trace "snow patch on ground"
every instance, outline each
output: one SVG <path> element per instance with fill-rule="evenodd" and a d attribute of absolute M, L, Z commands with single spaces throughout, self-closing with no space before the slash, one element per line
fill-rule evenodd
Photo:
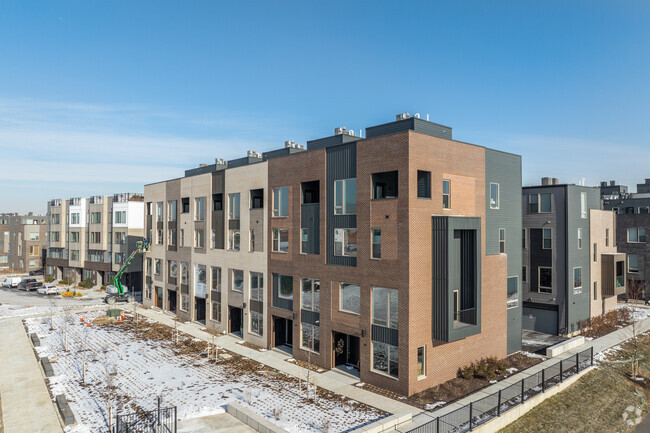
<path fill-rule="evenodd" d="M 510 367 L 512 368 L 509 368 L 505 371 L 509 374 L 513 374 L 512 373 L 518 372 L 518 369 L 514 367 Z"/>
<path fill-rule="evenodd" d="M 616 308 L 623 309 L 627 308 L 631 310 L 631 313 L 633 320 L 638 321 L 642 320 L 650 316 L 650 308 L 643 306 L 636 305 L 630 304 L 618 304 Z"/>
<path fill-rule="evenodd" d="M 546 357 L 538 354 L 525 351 L 523 351 L 519 353 L 521 353 L 526 356 L 530 358 L 547 359 Z"/>
<path fill-rule="evenodd" d="M 447 403 L 443 401 L 439 401 L 439 402 L 428 404 L 425 405 L 425 410 L 426 410 L 430 411 L 435 409 L 446 404 Z"/>
<path fill-rule="evenodd" d="M 297 385 L 272 375 L 246 374 L 227 366 L 231 361 L 225 360 L 215 364 L 195 355 L 175 354 L 167 342 L 137 339 L 129 332 L 116 327 L 86 326 L 80 322 L 80 314 L 72 314 L 68 323 L 63 316 L 54 316 L 54 331 L 50 331 L 49 318 L 33 318 L 24 320 L 29 332 L 36 332 L 42 343 L 36 349 L 38 356 L 59 357 L 53 365 L 55 375 L 49 379 L 49 387 L 54 395 L 65 394 L 79 424 L 65 429 L 65 433 L 107 433 L 107 395 L 110 382 L 115 386 L 114 413 L 132 413 L 138 406 L 151 411 L 155 406 L 157 395 L 163 395 L 163 406 L 177 406 L 179 420 L 223 413 L 228 402 L 237 401 L 292 433 L 315 433 L 321 431 L 321 427 L 329 423 L 330 432 L 348 431 L 386 416 L 378 411 L 350 400 L 338 402 L 320 398 L 316 405 L 299 397 Z M 86 356 L 86 386 L 81 385 L 82 359 Z M 104 314 L 99 312 L 84 313 L 84 319 L 91 320 Z M 67 352 L 63 347 L 63 328 L 67 329 Z M 281 411 L 279 420 L 275 420 L 274 411 Z"/>
<path fill-rule="evenodd" d="M 17 317 L 30 316 L 44 314 L 48 313 L 50 309 L 48 306 L 32 306 L 10 305 L 5 304 L 0 306 L 0 318 L 6 318 Z"/>
<path fill-rule="evenodd" d="M 621 346 L 620 345 L 616 345 L 616 346 L 611 347 L 602 351 L 598 353 L 594 354 L 594 361 L 596 364 L 607 360 L 608 357 L 614 354 L 620 350 L 621 350 Z"/>

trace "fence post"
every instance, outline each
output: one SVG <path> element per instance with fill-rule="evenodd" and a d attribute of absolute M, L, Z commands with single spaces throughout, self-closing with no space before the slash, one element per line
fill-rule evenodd
<path fill-rule="evenodd" d="M 157 426 L 160 426 L 161 424 L 161 419 L 160 421 L 161 415 L 161 397 L 160 394 L 157 398 Z"/>
<path fill-rule="evenodd" d="M 174 406 L 174 433 L 178 432 L 177 431 L 177 406 Z"/>
<path fill-rule="evenodd" d="M 593 352 L 593 346 L 591 346 L 590 349 L 590 363 L 592 367 L 594 365 Z"/>
<path fill-rule="evenodd" d="M 521 404 L 525 403 L 524 402 L 525 397 L 524 392 L 524 379 L 522 379 L 521 382 Z"/>
<path fill-rule="evenodd" d="M 473 428 L 472 426 L 473 410 L 473 402 L 470 402 L 469 407 L 469 420 L 470 432 Z"/>
<path fill-rule="evenodd" d="M 576 353 L 576 375 L 579 371 L 579 353 Z"/>
<path fill-rule="evenodd" d="M 542 369 L 542 392 L 545 392 L 545 369 Z"/>
<path fill-rule="evenodd" d="M 564 361 L 560 360 L 560 382 L 563 382 L 563 362 Z"/>
<path fill-rule="evenodd" d="M 437 417 L 436 420 L 436 433 L 439 433 L 440 431 L 440 417 Z"/>
<path fill-rule="evenodd" d="M 501 399 L 502 391 L 501 388 L 498 392 L 498 401 L 497 412 L 497 416 L 500 416 L 501 414 Z"/>

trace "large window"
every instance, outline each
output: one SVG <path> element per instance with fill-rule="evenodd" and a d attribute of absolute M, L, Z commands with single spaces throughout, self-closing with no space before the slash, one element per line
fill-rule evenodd
<path fill-rule="evenodd" d="M 310 350 L 317 353 L 319 352 L 320 341 L 319 334 L 319 326 L 305 323 L 301 323 L 301 347 L 304 349 Z"/>
<path fill-rule="evenodd" d="M 207 294 L 207 265 L 197 264 L 195 267 L 195 296 L 205 298 Z"/>
<path fill-rule="evenodd" d="M 229 250 L 238 251 L 240 250 L 240 229 L 229 229 L 228 234 L 228 248 Z"/>
<path fill-rule="evenodd" d="M 347 256 L 356 257 L 357 251 L 357 229 L 334 229 L 334 256 Z"/>
<path fill-rule="evenodd" d="M 263 313 L 255 311 L 250 311 L 250 332 L 257 335 L 262 336 L 263 334 Z"/>
<path fill-rule="evenodd" d="M 229 200 L 228 219 L 240 219 L 240 193 L 234 193 L 229 195 Z"/>
<path fill-rule="evenodd" d="M 340 310 L 343 311 L 358 314 L 360 314 L 360 287 L 358 284 L 346 283 L 341 283 L 340 288 Z"/>
<path fill-rule="evenodd" d="M 541 205 L 540 212 L 543 213 L 548 213 L 552 212 L 552 194 L 550 193 L 541 193 L 540 196 Z"/>
<path fill-rule="evenodd" d="M 538 213 L 539 209 L 539 198 L 538 194 L 529 194 L 528 199 L 528 212 L 531 213 Z"/>
<path fill-rule="evenodd" d="M 581 267 L 577 267 L 573 269 L 573 294 L 578 294 L 582 293 L 582 269 Z"/>
<path fill-rule="evenodd" d="M 177 201 L 175 200 L 171 200 L 169 201 L 168 202 L 168 221 L 176 221 L 177 217 Z"/>
<path fill-rule="evenodd" d="M 276 229 L 273 229 L 272 236 L 273 234 L 272 251 L 277 252 L 288 253 L 289 245 L 289 241 L 288 237 L 289 231 L 287 228 L 280 228 Z"/>
<path fill-rule="evenodd" d="M 636 254 L 629 254 L 627 255 L 628 263 L 628 272 L 637 273 L 639 272 L 639 264 L 638 255 Z"/>
<path fill-rule="evenodd" d="M 189 264 L 186 262 L 181 262 L 181 284 L 184 285 L 188 285 L 189 273 Z"/>
<path fill-rule="evenodd" d="M 293 277 L 285 275 L 278 275 L 278 296 L 283 299 L 293 300 Z"/>
<path fill-rule="evenodd" d="M 126 238 L 127 240 L 126 232 L 115 232 L 114 234 L 114 238 L 115 244 L 119 244 L 123 245 L 126 244 Z M 162 229 L 160 230 L 161 234 L 160 239 L 160 243 L 162 243 Z"/>
<path fill-rule="evenodd" d="M 287 217 L 289 205 L 288 200 L 288 186 L 273 188 L 273 217 Z"/>
<path fill-rule="evenodd" d="M 552 267 L 538 267 L 538 291 L 542 293 L 552 293 Z"/>
<path fill-rule="evenodd" d="M 259 209 L 263 208 L 264 196 L 264 190 L 262 189 L 255 189 L 250 191 L 250 208 L 253 209 Z"/>
<path fill-rule="evenodd" d="M 499 196 L 500 188 L 498 183 L 490 183 L 490 209 L 499 209 L 500 205 Z"/>
<path fill-rule="evenodd" d="M 301 309 L 318 312 L 319 310 L 320 283 L 318 279 L 306 278 L 301 278 Z"/>
<path fill-rule="evenodd" d="M 396 329 L 398 328 L 398 291 L 394 289 L 383 288 L 379 287 L 373 287 L 372 292 L 373 304 L 373 310 L 372 314 L 373 320 L 373 324 Z"/>
<path fill-rule="evenodd" d="M 629 228 L 628 231 L 628 242 L 633 243 L 645 243 L 646 241 L 646 233 L 645 228 Z"/>
<path fill-rule="evenodd" d="M 550 229 L 543 229 L 543 241 L 542 248 L 545 249 L 552 249 L 552 230 Z"/>
<path fill-rule="evenodd" d="M 232 284 L 231 289 L 234 291 L 243 293 L 244 285 L 244 274 L 242 270 L 232 270 Z"/>
<path fill-rule="evenodd" d="M 357 182 L 355 178 L 350 179 L 334 180 L 334 212 L 336 215 L 349 214 L 356 214 L 356 198 Z"/>
<path fill-rule="evenodd" d="M 80 233 L 75 231 L 71 231 L 73 232 L 70 232 L 70 242 L 74 243 L 78 243 L 80 239 Z"/>
<path fill-rule="evenodd" d="M 115 211 L 114 222 L 114 223 L 119 224 L 126 224 L 127 222 L 127 220 L 126 211 Z"/>
<path fill-rule="evenodd" d="M 375 259 L 381 259 L 381 228 L 372 228 L 371 231 L 371 257 Z"/>
<path fill-rule="evenodd" d="M 372 368 L 377 371 L 398 378 L 398 347 L 391 345 L 374 341 L 372 342 L 373 352 L 373 364 Z"/>
<path fill-rule="evenodd" d="M 505 228 L 500 228 L 499 231 L 499 251 L 502 255 L 506 253 L 506 232 Z"/>
<path fill-rule="evenodd" d="M 204 221 L 205 219 L 205 197 L 197 197 L 199 198 L 195 198 L 195 220 L 198 221 Z"/>
<path fill-rule="evenodd" d="M 70 224 L 80 224 L 80 214 L 78 213 L 71 213 L 70 222 Z"/>
<path fill-rule="evenodd" d="M 372 199 L 379 199 L 398 198 L 398 171 L 389 171 L 391 172 L 373 173 L 372 176 Z"/>
<path fill-rule="evenodd" d="M 190 211 L 190 199 L 189 197 L 185 197 L 181 199 L 182 205 L 182 213 L 189 213 Z"/>
<path fill-rule="evenodd" d="M 28 255 L 33 256 L 38 256 L 39 254 L 40 248 L 38 245 L 34 245 L 29 247 L 30 254 Z"/>
<path fill-rule="evenodd" d="M 175 279 L 177 278 L 178 270 L 177 262 L 174 260 L 169 260 L 168 263 L 168 277 L 171 278 Z"/>
<path fill-rule="evenodd" d="M 101 243 L 101 232 L 90 232 L 90 243 Z"/>
<path fill-rule="evenodd" d="M 60 224 L 60 214 L 56 213 L 51 215 L 51 223 L 55 225 L 58 224 Z"/>
<path fill-rule="evenodd" d="M 175 229 L 169 229 L 168 232 L 168 245 L 171 246 L 176 246 L 177 238 L 177 230 Z"/>
<path fill-rule="evenodd" d="M 90 215 L 90 223 L 94 224 L 98 224 L 101 223 L 101 212 L 92 212 Z"/>
<path fill-rule="evenodd" d="M 587 193 L 585 192 L 581 192 L 581 197 L 580 195 L 581 201 L 580 200 L 581 212 L 581 218 L 587 219 Z"/>
<path fill-rule="evenodd" d="M 264 298 L 264 281 L 263 274 L 255 272 L 250 272 L 250 299 L 253 300 L 263 302 Z"/>
<path fill-rule="evenodd" d="M 205 246 L 205 231 L 202 229 L 195 229 L 195 242 L 194 246 L 197 248 L 204 248 Z"/>
<path fill-rule="evenodd" d="M 431 198 L 431 171 L 425 171 L 417 170 L 417 198 Z"/>
<path fill-rule="evenodd" d="M 164 211 L 163 206 L 163 202 L 157 202 L 157 222 L 162 222 L 163 220 L 163 213 Z"/>
<path fill-rule="evenodd" d="M 443 181 L 442 189 L 443 209 L 450 209 L 451 207 L 451 180 L 445 179 Z"/>
<path fill-rule="evenodd" d="M 213 290 L 219 292 L 221 291 L 221 281 L 222 271 L 220 267 L 211 267 L 211 281 L 212 279 L 211 288 Z"/>

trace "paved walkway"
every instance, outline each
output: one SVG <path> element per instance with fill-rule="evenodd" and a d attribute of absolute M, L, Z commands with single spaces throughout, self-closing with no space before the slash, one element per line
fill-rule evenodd
<path fill-rule="evenodd" d="M 3 348 L 0 352 L 0 394 L 2 398 L 2 414 L 5 433 L 47 433 L 62 432 L 62 428 L 55 408 L 45 384 L 39 365 L 35 358 L 31 344 L 23 326 L 21 318 L 0 321 L 0 343 Z"/>
<path fill-rule="evenodd" d="M 427 423 L 438 417 L 454 411 L 472 402 L 480 399 L 492 394 L 513 384 L 556 363 L 561 360 L 593 347 L 594 355 L 629 339 L 633 337 L 632 325 L 594 340 L 587 341 L 582 345 L 561 354 L 556 357 L 548 359 L 525 370 L 495 384 L 473 393 L 453 403 L 433 412 L 421 412 L 413 418 L 412 422 L 392 431 L 401 432 L 407 432 L 414 428 Z M 635 324 L 637 335 L 646 331 L 650 330 L 650 317 L 640 321 Z"/>
<path fill-rule="evenodd" d="M 415 414 L 420 413 L 422 409 L 376 394 L 353 385 L 360 380 L 336 370 L 331 370 L 323 373 L 310 373 L 316 378 L 317 386 L 346 397 L 366 404 L 392 414 L 407 412 Z M 304 369 L 285 360 L 291 356 L 284 352 L 273 350 L 262 352 L 249 348 L 237 343 L 243 341 L 231 335 L 222 335 L 217 338 L 217 343 L 220 347 L 237 354 L 248 357 L 284 373 L 296 377 L 305 374 Z M 178 323 L 179 331 L 208 342 L 212 340 L 212 335 L 202 330 L 206 326 L 196 323 Z M 147 309 L 138 309 L 139 314 L 166 325 L 174 326 L 173 317 L 159 310 Z"/>

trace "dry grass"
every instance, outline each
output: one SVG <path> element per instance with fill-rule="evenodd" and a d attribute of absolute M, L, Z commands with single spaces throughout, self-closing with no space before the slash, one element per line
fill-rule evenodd
<path fill-rule="evenodd" d="M 631 353 L 631 346 L 628 342 L 622 350 L 609 357 L 608 362 L 600 363 L 597 369 L 587 374 L 566 390 L 548 399 L 502 430 L 503 433 L 594 433 L 631 431 L 623 415 L 627 412 L 627 418 L 636 418 L 627 409 L 628 407 L 639 408 L 643 414 L 647 412 L 650 395 L 650 336 L 642 336 L 639 345 L 644 358 L 639 361 L 640 374 L 647 379 L 642 382 L 634 382 L 629 378 Z"/>

